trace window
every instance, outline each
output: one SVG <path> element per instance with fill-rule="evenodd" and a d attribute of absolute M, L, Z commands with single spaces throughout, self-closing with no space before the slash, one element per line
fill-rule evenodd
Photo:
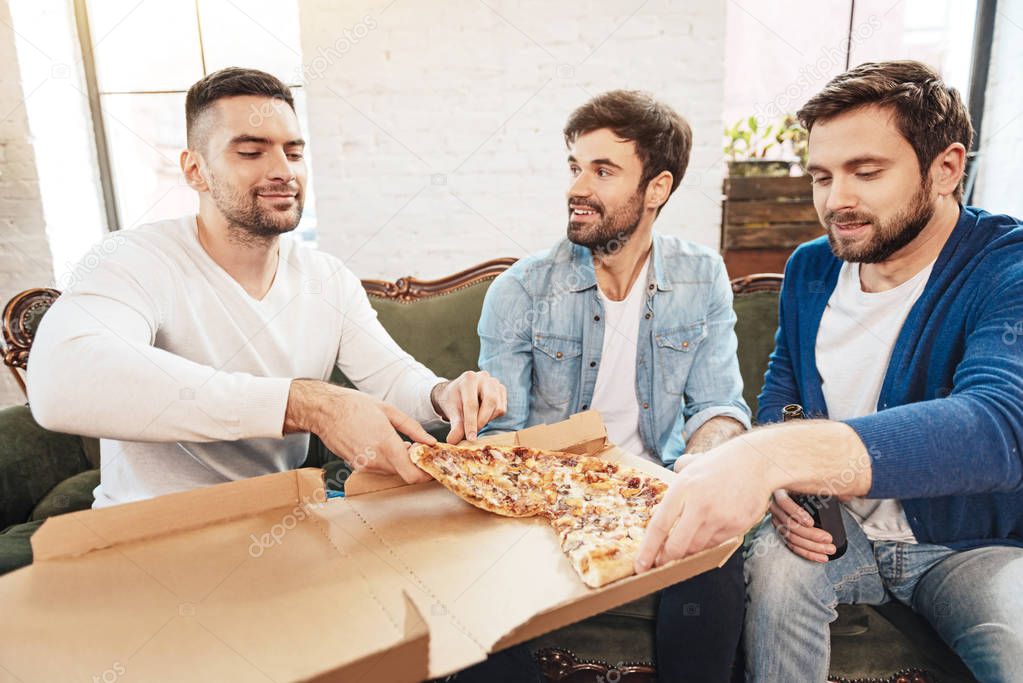
<path fill-rule="evenodd" d="M 851 67 L 870 60 L 915 59 L 936 67 L 948 84 L 958 89 L 965 100 L 968 96 L 976 3 L 954 0 L 850 0 L 846 2 L 809 3 L 804 0 L 787 0 L 769 5 L 748 0 L 732 0 L 727 4 L 726 65 L 724 123 L 730 125 L 739 119 L 753 115 L 770 124 L 782 116 L 794 112 L 832 78 L 846 70 L 846 61 Z"/>
<path fill-rule="evenodd" d="M 184 101 L 188 87 L 207 74 L 228 66 L 243 66 L 265 70 L 291 86 L 301 127 L 308 132 L 305 94 L 301 84 L 302 71 L 297 0 L 245 0 L 196 0 L 192 2 L 139 2 L 135 0 L 76 0 L 82 39 L 90 44 L 82 52 L 95 68 L 94 92 L 102 118 L 97 147 L 108 202 L 112 200 L 116 227 L 129 229 L 147 223 L 198 211 L 198 195 L 183 182 L 178 156 L 185 143 Z M 304 215 L 295 235 L 308 242 L 315 239 L 315 205 L 310 181 L 307 191 Z"/>

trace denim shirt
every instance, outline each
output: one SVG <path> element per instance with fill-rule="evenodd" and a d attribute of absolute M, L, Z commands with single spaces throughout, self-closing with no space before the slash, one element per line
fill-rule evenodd
<path fill-rule="evenodd" d="M 647 290 L 638 338 L 635 396 L 640 409 L 639 433 L 646 448 L 668 466 L 683 453 L 687 439 L 708 420 L 716 416 L 729 416 L 750 427 L 750 412 L 742 396 L 743 385 L 738 365 L 731 286 L 721 257 L 712 250 L 673 237 L 654 234 L 648 281 L 634 284 Z M 591 250 L 565 240 L 550 250 L 518 261 L 491 284 L 486 296 L 478 328 L 481 344 L 479 367 L 499 379 L 508 388 L 507 414 L 489 423 L 484 431 L 512 431 L 537 424 L 557 422 L 589 407 L 600 365 L 604 331 L 603 308 L 599 295 Z"/>

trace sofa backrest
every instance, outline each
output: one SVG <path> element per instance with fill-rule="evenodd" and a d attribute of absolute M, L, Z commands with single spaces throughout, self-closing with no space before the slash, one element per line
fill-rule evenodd
<path fill-rule="evenodd" d="M 369 299 L 381 323 L 398 345 L 439 376 L 453 378 L 465 371 L 478 369 L 479 341 L 476 328 L 486 292 L 494 277 L 489 277 L 450 292 L 413 301 L 407 301 L 370 295 Z M 346 386 L 352 386 L 338 369 L 331 380 Z"/>
<path fill-rule="evenodd" d="M 401 347 L 440 376 L 452 378 L 464 371 L 478 369 L 479 342 L 476 330 L 485 294 L 497 272 L 489 272 L 468 285 L 422 298 L 387 296 L 380 295 L 382 282 L 367 286 L 371 303 L 377 311 L 381 323 Z M 754 415 L 778 324 L 778 296 L 783 276 L 775 274 L 759 274 L 733 280 L 734 306 L 737 318 L 738 355 L 740 370 L 744 384 L 744 397 Z M 388 286 L 392 292 L 399 286 L 407 287 L 414 279 L 406 278 Z M 340 372 L 336 370 L 333 381 L 351 386 Z"/>
<path fill-rule="evenodd" d="M 781 275 L 763 275 L 733 280 L 734 301 L 733 306 L 737 317 L 736 330 L 738 345 L 738 361 L 744 385 L 744 397 L 755 418 L 757 410 L 757 397 L 762 388 L 769 357 L 774 347 L 774 339 L 778 324 L 778 299 L 781 283 Z"/>

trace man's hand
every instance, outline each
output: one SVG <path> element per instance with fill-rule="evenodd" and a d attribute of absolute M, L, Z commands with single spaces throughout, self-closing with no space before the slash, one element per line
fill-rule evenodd
<path fill-rule="evenodd" d="M 679 473 L 651 518 L 636 564 L 636 572 L 703 550 L 745 532 L 762 518 L 772 492 L 781 489 L 845 497 L 866 495 L 871 489 L 872 463 L 866 448 L 854 430 L 844 423 L 825 420 L 796 420 L 788 423 L 762 427 L 734 438 L 700 456 L 684 456 Z M 778 506 L 780 512 L 791 508 Z"/>
<path fill-rule="evenodd" d="M 769 508 L 771 513 L 771 522 L 792 552 L 808 560 L 825 563 L 829 560 L 828 556 L 836 552 L 831 535 L 826 531 L 814 527 L 813 518 L 789 496 L 785 490 L 781 489 L 774 492 Z"/>
<path fill-rule="evenodd" d="M 495 418 L 504 415 L 507 410 L 507 392 L 502 383 L 484 371 L 476 372 L 468 371 L 453 380 L 436 385 L 431 392 L 431 397 L 435 410 L 451 423 L 451 428 L 447 438 L 447 443 L 456 444 L 465 438 L 471 441 L 477 438 L 479 429 Z"/>
<path fill-rule="evenodd" d="M 655 510 L 642 543 L 635 567 L 638 573 L 717 545 L 744 533 L 763 517 L 771 490 L 763 463 L 756 452 L 735 445 L 733 441 L 697 457 L 685 457 L 687 461 Z"/>
<path fill-rule="evenodd" d="M 294 380 L 290 388 L 284 424 L 284 433 L 303 432 L 314 432 L 332 452 L 340 456 L 356 470 L 384 474 L 398 474 L 407 483 L 417 483 L 429 480 L 430 476 L 416 466 L 410 459 L 407 444 L 397 435 L 399 431 L 417 442 L 431 444 L 437 443 L 415 420 L 395 407 L 356 390 L 339 387 L 325 382 L 313 380 Z"/>

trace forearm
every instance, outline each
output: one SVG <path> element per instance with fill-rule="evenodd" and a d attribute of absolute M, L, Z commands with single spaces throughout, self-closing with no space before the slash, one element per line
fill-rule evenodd
<path fill-rule="evenodd" d="M 226 441 L 247 438 L 279 438 L 290 379 L 258 377 L 242 373 L 222 372 L 156 348 L 109 334 L 94 334 L 59 338 L 41 334 L 39 348 L 34 348 L 28 386 L 31 407 L 36 420 L 47 429 L 95 437 L 135 441 Z"/>
<path fill-rule="evenodd" d="M 786 489 L 796 492 L 840 496 L 865 496 L 871 488 L 872 468 L 868 452 L 854 430 L 844 423 L 826 420 L 807 420 L 763 427 L 736 437 L 722 446 L 721 450 L 733 453 L 748 463 L 756 476 L 761 476 L 769 483 L 771 490 Z"/>
<path fill-rule="evenodd" d="M 689 454 L 702 453 L 718 446 L 746 431 L 745 425 L 733 418 L 725 416 L 719 416 L 710 419 L 698 428 L 686 444 L 685 453 Z"/>

